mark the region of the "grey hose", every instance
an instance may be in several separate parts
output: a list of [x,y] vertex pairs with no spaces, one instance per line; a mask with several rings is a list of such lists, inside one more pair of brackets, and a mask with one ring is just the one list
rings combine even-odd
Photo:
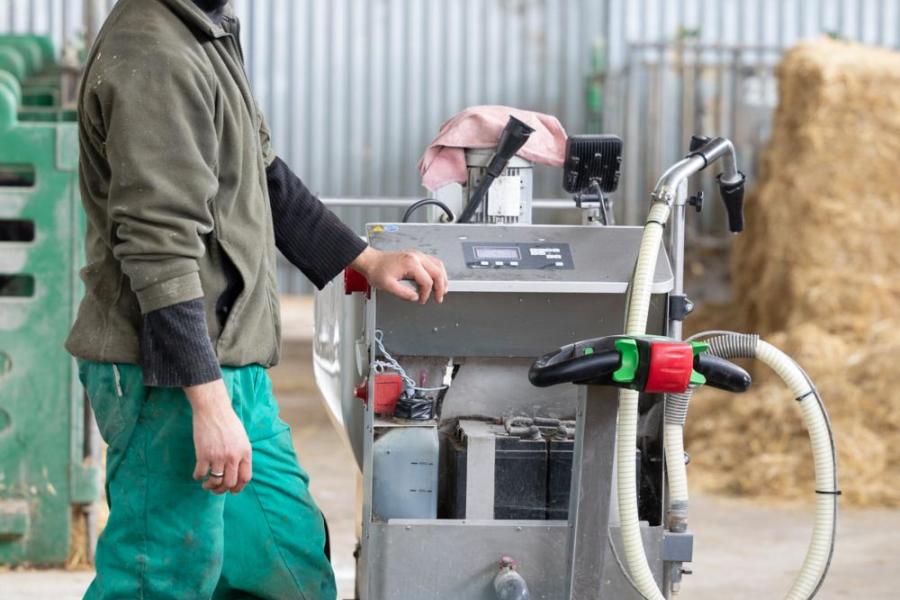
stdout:
[[[708,340],[710,354],[726,359],[745,358],[756,358],[756,348],[759,341],[759,335],[720,332],[721,334]],[[665,417],[665,423],[668,425],[685,426],[689,404],[695,390],[693,386],[683,393],[668,394],[666,398]]]
[[[687,341],[708,337],[709,353],[726,359],[741,358],[755,358],[766,364],[777,373],[794,394],[810,433],[816,476],[816,515],[812,540],[799,575],[787,596],[788,600],[804,600],[814,597],[820,589],[830,566],[833,555],[837,515],[837,498],[840,493],[837,484],[837,465],[833,434],[827,412],[817,389],[805,371],[792,359],[776,348],[761,340],[760,336],[719,331],[699,333]],[[682,410],[679,405],[673,412]],[[682,398],[675,404],[683,404]]]

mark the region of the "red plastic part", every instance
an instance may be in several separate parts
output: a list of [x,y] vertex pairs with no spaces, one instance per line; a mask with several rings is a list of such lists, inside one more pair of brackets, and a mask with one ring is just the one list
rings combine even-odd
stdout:
[[645,391],[649,393],[680,393],[687,390],[693,369],[693,349],[690,344],[671,342],[652,342],[650,346],[650,362]]
[[367,279],[360,273],[351,267],[347,267],[344,272],[345,294],[349,295],[356,292],[365,293],[368,299],[371,295],[371,290]]
[[363,401],[363,403],[367,403],[368,399],[368,380],[364,379],[361,384],[356,387],[354,391],[354,396],[359,399]]
[[391,415],[394,413],[397,402],[404,389],[405,385],[403,378],[398,373],[383,373],[375,376],[374,381],[374,402],[373,409],[376,414]]

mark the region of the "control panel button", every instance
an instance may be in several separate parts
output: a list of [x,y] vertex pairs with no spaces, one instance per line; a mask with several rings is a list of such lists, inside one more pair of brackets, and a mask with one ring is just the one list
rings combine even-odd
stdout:
[[495,266],[501,267],[505,265],[504,261],[495,261]]
[[519,266],[519,262],[517,261],[512,261],[508,264],[513,267],[517,267]]
[[482,266],[490,266],[490,263],[487,261],[481,261],[480,264]]
[[555,266],[560,267],[564,267],[565,265],[565,263],[561,261],[557,261],[555,264]]

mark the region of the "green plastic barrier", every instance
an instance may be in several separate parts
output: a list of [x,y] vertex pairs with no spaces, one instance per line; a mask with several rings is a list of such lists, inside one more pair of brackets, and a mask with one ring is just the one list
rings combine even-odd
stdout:
[[85,454],[85,404],[73,361],[62,346],[82,291],[77,273],[83,261],[83,220],[77,184],[77,125],[73,123],[32,123],[19,120],[20,107],[12,75],[0,76],[0,564],[62,565],[66,560],[73,521],[73,507],[90,505],[98,499],[101,479],[97,465],[88,464]]
[[28,75],[26,62],[24,57],[16,48],[9,46],[4,46],[0,45],[0,69],[8,72],[14,76],[20,83],[24,81]]
[[6,33],[0,35],[0,45],[11,43],[15,44],[23,41],[35,45],[39,48],[43,61],[48,64],[53,63],[56,55],[53,43],[49,36],[36,34],[14,34]]
[[0,42],[0,70],[5,70],[16,76],[22,87],[22,105],[27,106],[34,106],[51,107],[58,106],[60,101],[60,72],[55,68],[47,69],[44,64],[41,50],[35,41],[27,39],[18,39],[12,41]]
[[16,100],[16,104],[21,104],[22,96],[22,92],[21,85],[17,79],[13,75],[6,71],[0,69],[0,87],[5,88],[12,93]]
[[45,58],[41,46],[35,38],[35,36],[22,36],[6,35],[0,37],[0,47],[6,47],[18,50],[24,59],[28,76],[32,76],[41,72],[45,66]]

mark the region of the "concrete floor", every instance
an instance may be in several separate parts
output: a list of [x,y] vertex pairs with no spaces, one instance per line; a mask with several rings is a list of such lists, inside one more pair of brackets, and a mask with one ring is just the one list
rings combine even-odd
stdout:
[[[808,511],[801,508],[763,507],[736,500],[702,497],[693,501],[691,526],[696,536],[695,560],[691,567],[694,574],[686,578],[681,597],[690,600],[782,598],[801,562],[811,525]],[[311,373],[309,341],[305,334],[311,330],[305,303],[299,312],[291,311],[285,329],[301,334],[286,342],[284,362],[271,373],[282,405],[283,417],[294,426],[294,439],[304,466],[310,474],[314,494],[327,515],[332,532],[334,565],[343,598],[352,598],[356,473],[351,454],[335,433],[317,397]],[[841,512],[839,541],[830,576],[818,598],[828,599],[863,598],[870,600],[898,598],[897,585],[892,576],[900,569],[900,511],[848,510]],[[90,572],[29,571],[25,572],[0,572],[0,600],[78,600],[90,582]]]

